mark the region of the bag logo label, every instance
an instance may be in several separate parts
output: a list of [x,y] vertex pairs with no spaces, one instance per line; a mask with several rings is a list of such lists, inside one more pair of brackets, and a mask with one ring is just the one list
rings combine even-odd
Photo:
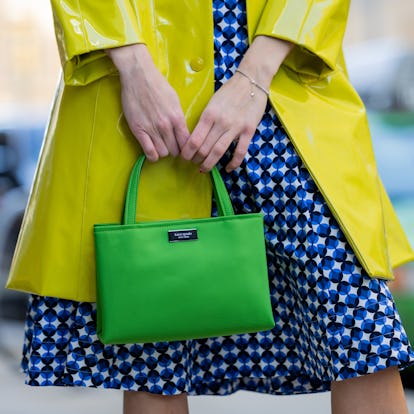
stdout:
[[178,230],[172,230],[168,231],[168,236],[169,242],[177,242],[186,241],[197,240],[198,238],[197,229],[182,229]]

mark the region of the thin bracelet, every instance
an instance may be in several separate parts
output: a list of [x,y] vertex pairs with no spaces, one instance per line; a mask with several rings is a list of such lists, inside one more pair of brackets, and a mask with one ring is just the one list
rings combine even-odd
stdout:
[[[269,91],[259,84],[252,78],[250,76],[239,69],[236,69],[235,73],[236,72],[240,73],[241,75],[245,77],[250,81],[251,85],[256,87],[266,94],[268,97],[269,95]],[[254,98],[255,94],[252,89],[250,96]]]

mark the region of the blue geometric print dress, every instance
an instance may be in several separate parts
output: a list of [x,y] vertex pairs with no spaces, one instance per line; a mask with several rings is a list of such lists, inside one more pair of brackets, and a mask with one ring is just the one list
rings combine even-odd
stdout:
[[[97,339],[95,304],[32,295],[29,299],[22,364],[27,384],[38,386],[48,385],[102,387],[170,395],[186,392],[190,395],[228,394],[241,389],[273,394],[309,393],[329,390],[332,382],[375,372],[390,366],[405,367],[414,362],[414,355],[385,281],[370,278],[366,275],[311,177],[301,161],[272,109],[268,107],[252,141],[242,167],[228,175],[224,170],[229,154],[221,162],[221,170],[236,210],[240,213],[263,211],[264,215],[269,268],[269,277],[275,324],[274,329],[264,332],[196,340],[120,345],[104,345]],[[245,1],[227,0],[214,0],[215,48],[215,67],[216,89],[232,76],[247,46]]]

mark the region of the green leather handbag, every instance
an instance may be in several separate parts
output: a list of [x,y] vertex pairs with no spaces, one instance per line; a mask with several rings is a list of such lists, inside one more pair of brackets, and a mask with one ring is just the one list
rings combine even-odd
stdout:
[[211,175],[219,216],[206,218],[136,223],[136,208],[140,173],[145,157],[140,157],[133,168],[127,190],[123,224],[96,224],[94,228],[97,269],[97,334],[104,344],[116,344],[182,340],[262,331],[272,328],[274,324],[270,300],[263,225],[263,217],[261,213],[235,215],[230,199],[218,170],[214,168]]

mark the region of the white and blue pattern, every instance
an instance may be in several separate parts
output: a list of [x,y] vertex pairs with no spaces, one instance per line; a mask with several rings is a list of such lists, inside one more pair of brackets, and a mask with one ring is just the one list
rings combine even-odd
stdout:
[[[390,366],[404,367],[414,362],[414,354],[408,342],[386,282],[368,277],[364,272],[324,200],[289,140],[272,109],[268,107],[250,146],[242,167],[231,174],[222,173],[237,212],[263,211],[265,218],[271,296],[276,326],[272,331],[190,341],[104,346],[96,336],[95,305],[46,297],[30,296],[22,365],[28,385],[50,385],[84,386],[146,391],[168,395],[186,392],[191,395],[202,394],[228,394],[240,389],[277,394],[307,393],[328,390],[332,380],[341,380],[377,371]],[[247,46],[245,5],[243,1],[229,0],[214,0],[216,88],[231,77]],[[225,165],[229,157],[228,153],[220,163]]]

